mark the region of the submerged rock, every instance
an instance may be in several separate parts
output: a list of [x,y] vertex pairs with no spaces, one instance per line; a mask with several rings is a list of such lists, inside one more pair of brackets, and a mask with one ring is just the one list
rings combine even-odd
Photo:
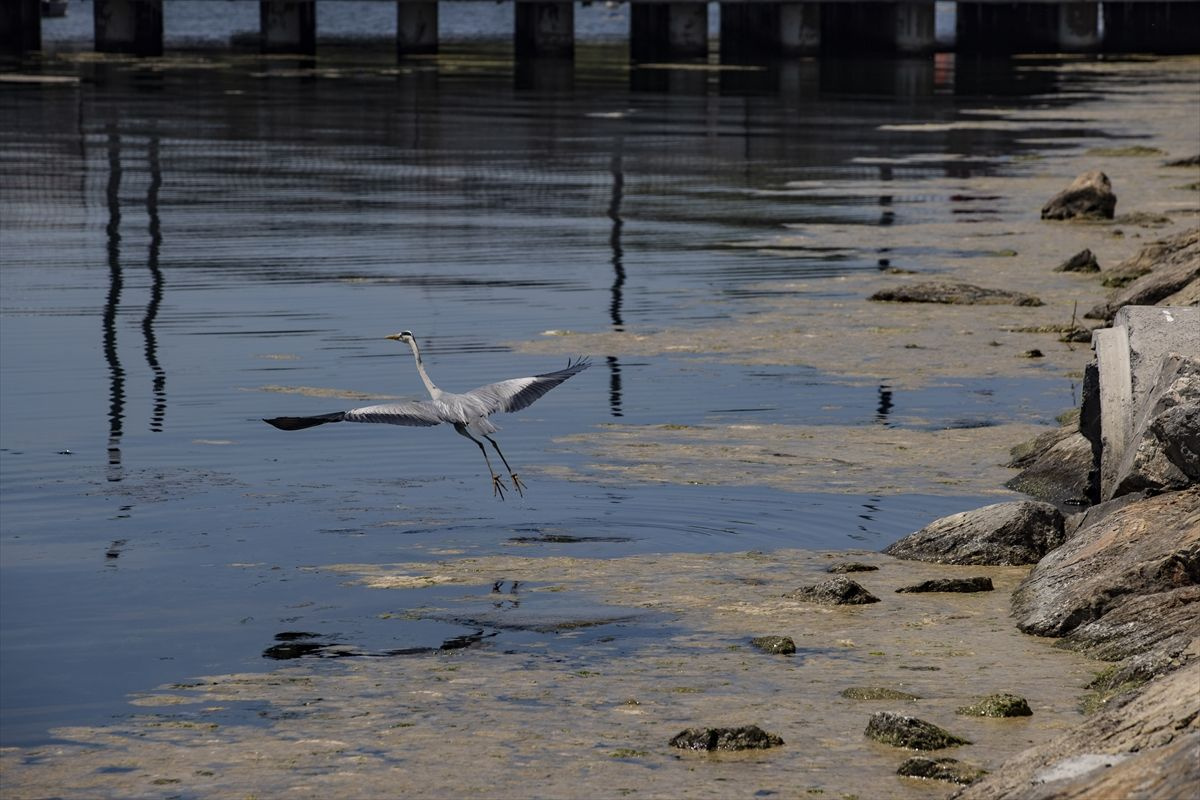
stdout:
[[794,641],[789,636],[769,635],[767,636],[762,636],[751,639],[751,644],[758,649],[767,653],[788,655],[796,653],[796,647]]
[[930,579],[917,584],[897,589],[897,593],[956,592],[961,593],[970,593],[988,591],[993,591],[994,587],[990,577],[981,576],[966,578]]
[[971,705],[958,708],[956,712],[961,715],[1001,718],[1024,716],[1031,716],[1032,712],[1025,698],[1007,693],[997,693],[982,698]]
[[1056,269],[1056,271],[1065,272],[1099,272],[1100,268],[1099,264],[1095,256],[1090,249],[1084,249],[1063,262]]
[[1049,200],[1041,209],[1041,218],[1053,220],[1082,219],[1113,219],[1117,200],[1108,177],[1102,171],[1094,170],[1080,175],[1065,189]]
[[1034,563],[1063,541],[1063,517],[1055,507],[1047,503],[1030,501],[1015,501],[995,504],[941,518],[885,548],[883,552],[898,558],[939,563],[974,565],[1021,565]]
[[850,687],[844,690],[839,694],[847,699],[862,700],[892,700],[915,701],[921,698],[917,695],[885,687]]
[[857,562],[842,562],[831,565],[827,571],[831,573],[837,574],[876,571],[880,568],[878,566]]
[[893,712],[881,711],[871,715],[865,733],[869,738],[897,747],[920,750],[934,750],[971,743],[967,740],[954,735],[936,725],[914,717]]
[[985,288],[969,284],[938,282],[927,282],[901,286],[894,289],[881,290],[872,295],[868,300],[882,302],[937,303],[941,304],[1043,306],[1042,300],[1030,295],[1006,290]]
[[947,757],[933,759],[922,756],[915,756],[907,759],[897,768],[897,774],[907,777],[914,777],[945,781],[963,785],[970,785],[988,773],[981,768]]
[[838,577],[813,585],[801,587],[790,593],[783,595],[787,598],[829,605],[847,605],[866,604],[879,602],[879,598],[873,595],[858,583],[845,577]]
[[672,747],[702,751],[733,751],[751,749],[763,749],[783,745],[784,741],[779,736],[766,732],[754,725],[733,728],[692,728],[684,730],[672,738],[669,743]]

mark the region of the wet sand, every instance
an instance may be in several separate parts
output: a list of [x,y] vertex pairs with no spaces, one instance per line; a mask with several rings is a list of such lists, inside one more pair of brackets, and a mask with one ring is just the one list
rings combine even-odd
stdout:
[[[898,710],[930,720],[975,743],[948,754],[987,767],[1078,722],[1080,688],[1100,666],[1014,630],[1007,597],[1025,571],[1018,568],[957,568],[895,561],[878,554],[779,552],[710,555],[682,554],[605,559],[491,557],[390,565],[331,565],[321,568],[398,595],[398,615],[468,621],[524,634],[509,650],[485,638],[469,648],[423,654],[296,662],[266,674],[208,676],[131,697],[132,715],[106,726],[58,728],[56,745],[0,750],[4,797],[365,797],[717,797],[783,796],[937,798],[954,791],[948,784],[896,778],[895,767],[911,753],[870,742],[861,733],[872,710]],[[1006,177],[938,181],[929,191],[966,193],[1027,211],[1018,223],[933,224],[879,230],[894,253],[915,242],[944,241],[945,257],[895,265],[922,273],[816,280],[794,287],[825,299],[818,304],[764,299],[761,312],[720,326],[550,335],[521,347],[540,352],[687,353],[690,357],[748,363],[809,365],[856,380],[916,386],[979,375],[1080,374],[1089,349],[1016,329],[1065,323],[1105,296],[1095,277],[1053,272],[1053,266],[1086,246],[1108,267],[1149,241],[1197,221],[1196,171],[1161,167],[1163,159],[1195,154],[1197,60],[1061,66],[1112,71],[1115,91],[1062,112],[1107,132],[1115,143],[1156,147],[1164,156],[1098,157],[1082,149],[1031,162]],[[1013,426],[954,431],[852,433],[841,428],[612,426],[559,441],[594,458],[587,480],[760,483],[789,489],[996,492],[1008,448],[1033,430]],[[1169,218],[1160,228],[1131,224],[1045,224],[1036,217],[1042,203],[1078,173],[1095,166],[1108,172],[1119,198],[1118,214],[1140,211]],[[878,289],[932,276],[1037,294],[1046,305],[1030,308],[879,305],[864,299]],[[785,599],[783,593],[823,578],[829,562],[850,557],[882,567],[859,580],[883,602],[860,608],[823,608]],[[666,742],[685,727],[755,724],[784,738],[784,747],[744,754],[708,756],[673,750]],[[1001,690],[1026,696],[1033,717],[1000,721],[956,716],[954,708]],[[997,591],[970,595],[895,594],[894,589],[929,577],[992,576]],[[729,244],[787,252],[798,240],[831,245],[856,231],[811,225],[767,240]],[[918,694],[916,703],[845,700],[838,692],[856,684],[886,686]],[[750,636],[791,635],[799,650],[793,657],[763,655],[749,646]],[[432,586],[453,590],[448,601],[422,603],[406,594]],[[1000,110],[979,124],[1022,124]],[[985,249],[997,255],[958,259],[961,248]],[[1034,361],[1019,354],[1036,346],[1046,357]]]

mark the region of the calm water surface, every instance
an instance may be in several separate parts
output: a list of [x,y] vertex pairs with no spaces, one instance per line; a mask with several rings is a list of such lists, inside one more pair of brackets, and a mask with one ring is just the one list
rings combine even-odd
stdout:
[[[213,53],[152,63],[65,56],[18,66],[24,72],[79,77],[79,83],[0,84],[2,257],[0,469],[3,479],[1,694],[5,744],[41,742],[52,725],[93,723],[128,711],[124,693],[199,675],[271,667],[263,653],[281,630],[315,630],[371,648],[427,647],[468,631],[452,624],[381,623],[403,598],[346,586],[314,566],[498,553],[599,555],[788,547],[876,549],[939,515],[980,504],[977,497],[798,495],[751,488],[606,486],[560,480],[538,470],[581,460],[553,439],[616,421],[635,424],[738,422],[872,425],[913,416],[934,427],[1050,418],[1072,400],[1060,381],[973,380],[913,393],[845,383],[808,369],[721,366],[687,357],[630,360],[591,352],[595,365],[522,414],[501,420],[504,450],[531,487],[525,499],[493,500],[476,449],[449,430],[333,426],[288,435],[260,423],[261,416],[326,412],[359,403],[268,388],[309,387],[375,396],[420,396],[408,351],[381,337],[404,327],[418,332],[435,381],[452,390],[559,367],[563,360],[517,354],[511,345],[551,331],[680,327],[749,312],[774,281],[879,269],[881,253],[869,243],[878,227],[948,218],[949,197],[904,191],[905,180],[1004,171],[1032,134],[959,131],[941,137],[879,130],[881,123],[948,120],[979,104],[1042,102],[1051,87],[1007,69],[956,72],[952,61],[802,63],[754,73],[627,69],[623,46],[581,46],[576,68],[512,69],[502,44],[398,70],[388,54],[328,49],[318,64]],[[863,247],[791,259],[731,246],[806,220],[861,226]],[[519,542],[550,533],[595,538],[575,545]],[[835,189],[799,195],[773,192],[792,180]],[[862,190],[894,181],[894,194]],[[890,256],[919,264],[921,251]]]

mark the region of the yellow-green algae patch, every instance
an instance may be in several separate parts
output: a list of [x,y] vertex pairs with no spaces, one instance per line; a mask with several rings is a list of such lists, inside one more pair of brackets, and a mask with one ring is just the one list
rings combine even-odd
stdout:
[[585,453],[592,461],[581,470],[546,469],[562,477],[627,485],[631,482],[727,485],[757,485],[798,492],[902,494],[1012,494],[1000,487],[1014,472],[1004,467],[1011,446],[1045,429],[1033,425],[1011,424],[959,429],[925,430],[879,426],[815,426],[723,424],[703,426],[653,426],[605,425],[596,430],[560,438],[556,442]]
[[[906,753],[868,740],[862,733],[873,711],[897,710],[951,728],[974,744],[956,749],[956,757],[994,769],[1004,758],[1080,720],[1075,698],[1094,668],[1081,657],[1019,633],[1010,622],[1007,595],[1026,572],[1023,568],[955,567],[900,561],[868,552],[853,555],[881,569],[855,577],[885,601],[868,607],[830,608],[784,599],[783,593],[827,577],[826,568],[843,554],[792,550],[769,553],[644,555],[616,559],[489,557],[383,565],[328,566],[370,586],[386,586],[388,576],[443,575],[463,584],[463,596],[425,614],[459,613],[461,603],[485,602],[489,585],[498,578],[522,582],[525,603],[496,612],[519,626],[527,605],[556,602],[563,587],[619,619],[638,615],[640,631],[618,623],[587,642],[587,657],[537,646],[515,647],[501,635],[470,648],[420,656],[302,661],[270,673],[215,676],[136,698],[139,714],[105,726],[57,729],[57,743],[33,750],[9,748],[0,752],[6,800],[41,797],[51,785],[59,796],[152,796],[156,782],[172,781],[172,792],[209,798],[368,796],[389,797],[724,798],[766,791],[789,797],[801,786],[834,797],[944,798],[954,789],[945,783],[897,781],[894,772]],[[667,742],[684,728],[754,724],[783,738],[786,744],[768,751],[710,756],[680,753]],[[1019,720],[960,718],[954,710],[983,694],[1003,691],[1028,697],[1035,714]],[[967,595],[899,595],[893,590],[916,580],[972,574],[989,575],[999,591]],[[799,649],[794,656],[765,655],[747,646],[751,637],[764,634],[791,636]],[[885,687],[919,696],[919,700],[853,700],[840,695],[854,685]],[[249,706],[242,719],[229,709]]]

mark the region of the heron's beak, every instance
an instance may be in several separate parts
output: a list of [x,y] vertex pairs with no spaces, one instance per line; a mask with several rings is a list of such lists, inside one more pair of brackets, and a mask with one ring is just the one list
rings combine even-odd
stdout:
[[400,340],[402,335],[398,334],[390,334],[392,335],[387,335],[385,338],[389,340]]

